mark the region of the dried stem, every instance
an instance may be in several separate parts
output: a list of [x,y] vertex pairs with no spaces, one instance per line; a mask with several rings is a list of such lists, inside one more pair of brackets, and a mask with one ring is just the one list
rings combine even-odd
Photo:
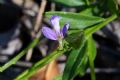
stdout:
[[41,4],[38,15],[36,21],[34,29],[35,33],[36,31],[37,33],[40,28],[42,20],[42,16],[45,10],[45,5],[46,7],[47,1],[46,0],[42,0]]
[[[40,37],[41,33],[39,31],[38,33],[39,30],[41,25],[43,14],[44,13],[47,2],[47,0],[42,0],[40,8],[38,14],[38,16],[37,16],[34,28],[34,30],[35,31],[31,32],[32,37]],[[27,57],[25,58],[30,60],[32,55],[33,50],[32,52],[33,49],[29,49],[31,50],[28,50],[28,52],[26,56]],[[36,36],[36,32],[38,32],[37,35]]]
[[33,49],[34,48],[32,48],[28,50],[26,57],[26,61],[30,61],[31,57],[32,57]]

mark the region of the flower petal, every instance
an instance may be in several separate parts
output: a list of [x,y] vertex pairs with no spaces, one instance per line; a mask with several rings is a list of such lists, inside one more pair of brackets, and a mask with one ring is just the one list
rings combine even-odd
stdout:
[[57,40],[57,36],[55,32],[51,29],[47,27],[42,27],[42,32],[45,37],[52,40]]
[[59,26],[60,17],[58,16],[52,16],[50,20],[53,26],[53,27],[58,35],[59,33],[60,35],[60,24]]
[[69,26],[69,24],[65,24],[63,28],[62,29],[62,30],[63,38],[68,30]]

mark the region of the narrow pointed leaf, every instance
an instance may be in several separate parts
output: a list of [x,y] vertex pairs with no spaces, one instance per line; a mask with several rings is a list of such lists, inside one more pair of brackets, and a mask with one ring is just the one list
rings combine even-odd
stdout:
[[96,48],[93,38],[92,40],[92,36],[89,36],[88,41],[87,39],[88,45],[88,50],[87,54],[88,52],[89,64],[91,72],[91,80],[96,80],[96,78],[94,68],[94,60],[96,56]]
[[[75,47],[73,46],[75,45],[72,45],[73,49],[72,50],[69,54],[66,64],[64,71],[62,80],[72,80],[76,74],[77,69],[79,64],[81,64],[82,59],[85,54],[86,49],[85,40],[80,40],[78,39],[77,41],[77,39],[73,41],[73,42],[77,42],[75,41],[79,42],[76,44],[79,46]],[[81,39],[85,37],[83,36],[78,36],[80,35],[77,36],[73,35],[71,36],[75,38],[76,37]],[[67,41],[70,43],[71,43],[70,41],[72,40]],[[82,33],[81,35],[83,35]],[[70,39],[69,37],[68,39]],[[73,44],[75,43],[72,43]]]
[[97,53],[96,49],[96,45],[95,42],[92,37],[91,35],[88,39],[88,53],[87,51],[89,58],[90,56],[91,61],[94,61],[96,56],[96,51]]
[[83,29],[96,24],[101,22],[105,20],[104,19],[99,17],[94,16],[84,15],[79,13],[65,12],[47,12],[46,11],[45,16],[49,18],[54,15],[57,15],[61,17],[60,24],[61,22],[61,26],[64,26],[65,23],[69,23],[70,25],[70,29]]

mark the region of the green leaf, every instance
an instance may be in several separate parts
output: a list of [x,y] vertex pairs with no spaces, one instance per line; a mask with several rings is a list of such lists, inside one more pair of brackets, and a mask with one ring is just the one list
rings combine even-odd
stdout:
[[[80,43],[76,44],[81,46],[76,49],[73,49],[69,54],[68,58],[64,72],[63,76],[63,80],[71,80],[75,77],[73,76],[80,74],[80,76],[83,76],[85,73],[88,67],[88,62],[89,56],[93,58],[91,58],[93,62],[96,56],[96,47],[94,42],[93,39],[91,41],[87,42],[86,43],[86,39],[83,38],[83,40],[81,37],[77,37],[77,35],[80,33],[75,33],[76,36],[73,37],[76,38],[76,37],[82,39],[81,41],[79,40],[74,40]],[[69,37],[68,41],[69,40],[68,42],[73,41],[74,41],[71,37],[71,40]],[[75,42],[72,43],[72,44],[73,45]],[[84,48],[83,46],[84,44]]]
[[[67,39],[66,39],[69,44],[73,46],[71,47],[75,47],[73,49],[69,54],[66,65],[63,75],[63,80],[71,80],[75,77],[73,76],[80,74],[80,76],[83,76],[85,73],[88,67],[88,59],[89,59],[88,55],[89,51],[91,51],[95,53],[91,53],[92,59],[94,60],[96,56],[96,50],[95,43],[94,45],[92,41],[91,41],[92,43],[91,44],[86,42],[87,41],[84,37],[83,33],[81,32],[74,32],[76,33],[72,33],[71,35],[68,35]],[[90,44],[91,46],[91,47],[89,46]],[[93,49],[90,48],[94,47],[93,48]]]
[[96,45],[95,42],[92,37],[93,36],[90,36],[87,41],[88,41],[88,50],[87,48],[88,52],[87,50],[88,55],[92,62],[93,60],[94,62],[96,55],[96,51],[97,53],[96,49]]
[[77,71],[78,73],[77,69],[79,65],[79,64],[83,63],[81,62],[83,57],[84,57],[86,51],[86,47],[85,42],[82,42],[80,48],[76,49],[72,49],[72,50],[69,54],[66,64],[64,71],[62,80],[72,80],[76,74]]
[[88,8],[80,12],[80,14],[85,15],[93,16],[93,13],[92,8]]
[[53,2],[60,3],[58,4],[63,4],[63,5],[72,7],[85,5],[85,1],[83,0],[50,0]]
[[[76,76],[79,72],[80,75],[80,76],[84,76],[85,73],[89,65],[88,66],[89,60],[89,59],[93,62],[94,62],[96,55],[96,46],[94,41],[90,36],[87,41],[87,50],[84,56],[81,61],[81,64],[78,65],[78,69],[77,70],[78,72],[76,72]],[[93,64],[93,63],[92,62],[92,64]]]
[[103,22],[91,27],[84,30],[85,34],[85,37],[88,38],[89,38],[89,36],[96,32],[96,31],[100,29],[106,25],[110,22],[117,18],[117,15],[113,14],[115,15],[112,15],[112,16],[108,18]]
[[[86,42],[87,45],[84,45],[84,49],[81,44],[81,47],[78,49],[73,49],[73,52],[72,50],[68,58],[64,72],[63,76],[63,80],[72,80],[74,76],[78,74],[79,73],[80,75],[84,75],[86,70],[88,66],[87,67],[88,63],[88,58],[89,60],[89,62],[92,74],[90,75],[93,77],[90,77],[94,80],[95,80],[94,65],[94,60],[96,56],[96,49],[95,44],[93,40],[93,39],[90,38],[92,34],[93,33],[97,30],[98,30],[109,22],[115,19],[116,17],[116,15],[111,16],[110,18],[106,19],[106,21],[97,25],[98,26],[91,27],[87,29],[85,30],[85,39],[81,41]],[[87,30],[88,30],[88,34],[87,31]],[[86,34],[87,32],[87,35]]]
[[68,30],[67,34],[69,35],[80,32],[81,31],[83,30],[76,29],[74,30]]
[[88,43],[88,51],[89,63],[91,71],[91,80],[96,80],[96,78],[94,68],[94,60],[96,56],[96,47],[94,42],[92,36],[89,36],[88,41],[87,39]]
[[88,67],[88,56],[86,52],[82,59],[80,64],[78,66],[77,70],[76,75],[79,74],[80,76],[84,76]]
[[79,13],[65,12],[47,12],[46,11],[45,16],[49,18],[54,15],[57,15],[61,17],[60,23],[61,25],[61,27],[63,27],[65,23],[69,23],[70,25],[70,29],[83,29],[90,26],[94,25],[103,21],[105,20],[102,18],[93,16],[85,15]]
[[87,49],[86,53],[82,59],[81,64],[79,64],[79,66],[77,70],[81,77],[82,76],[85,74],[85,73],[88,67],[88,61],[90,57],[91,61],[94,61],[96,56],[96,46],[94,40],[90,37],[89,39],[88,37],[87,44]]

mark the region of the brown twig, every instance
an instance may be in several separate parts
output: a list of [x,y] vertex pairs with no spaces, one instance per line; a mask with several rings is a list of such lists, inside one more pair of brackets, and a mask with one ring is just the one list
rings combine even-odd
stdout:
[[39,13],[37,17],[34,29],[35,33],[36,31],[37,33],[40,28],[42,20],[42,17],[45,10],[45,5],[46,7],[47,1],[46,0],[42,0],[41,5],[39,11]]
[[[44,13],[47,2],[47,0],[42,0],[40,8],[38,14],[38,16],[37,16],[34,28],[34,30],[35,31],[31,32],[32,37],[36,37],[39,38],[41,34],[42,33],[37,31],[40,31],[39,30],[41,25],[43,14]],[[28,50],[28,52],[26,56],[26,59],[27,61],[31,59],[32,54],[33,50],[32,52],[33,49],[29,49],[31,50]],[[38,32],[38,33],[36,35],[36,32]]]
[[32,48],[28,50],[26,57],[26,61],[30,61],[31,57],[32,57],[33,49],[34,48]]

